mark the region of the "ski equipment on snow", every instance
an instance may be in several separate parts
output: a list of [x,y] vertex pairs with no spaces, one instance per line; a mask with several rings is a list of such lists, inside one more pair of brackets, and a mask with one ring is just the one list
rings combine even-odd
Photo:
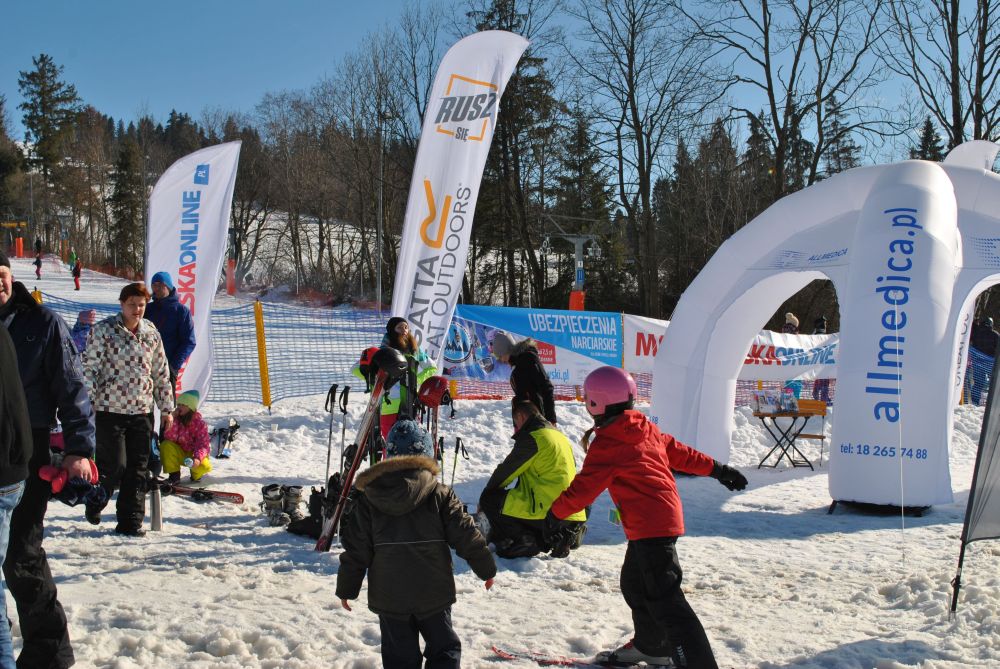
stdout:
[[231,457],[232,451],[232,445],[235,439],[236,433],[239,430],[240,426],[234,418],[230,418],[227,426],[215,428],[210,432],[210,437],[217,438],[216,457],[220,459],[226,459]]
[[[346,436],[346,429],[348,417],[348,407],[350,387],[345,385],[340,395],[339,404],[342,415],[342,435],[340,451],[340,460],[339,471],[343,471],[344,459],[344,452]],[[329,481],[329,470],[326,480]]]
[[324,481],[328,481],[330,474],[330,465],[332,453],[332,440],[338,384],[334,383],[331,386],[326,397],[324,408],[329,414],[328,439],[328,448]]
[[673,669],[673,665],[642,665],[615,663],[600,660],[599,657],[592,660],[528,650],[513,650],[493,645],[492,649],[499,658],[506,660],[532,660],[541,666],[574,667],[586,669],[591,668],[616,667],[620,669]]
[[315,546],[316,551],[329,551],[333,537],[337,532],[355,476],[366,453],[373,426],[379,415],[383,396],[389,386],[400,379],[407,371],[407,362],[400,352],[390,347],[383,347],[371,356],[371,367],[376,370],[374,385],[371,391],[371,395],[356,436],[356,447],[350,465],[343,475],[336,506],[330,517],[325,519],[320,537]]
[[469,456],[461,437],[456,437],[456,438],[450,487],[453,487],[456,473],[459,456],[459,452],[464,459],[468,460]]
[[196,501],[221,501],[239,504],[244,504],[244,498],[242,494],[234,492],[223,491],[201,487],[193,487],[172,483],[166,479],[154,479],[154,484],[158,486],[162,495],[175,495],[189,497]]

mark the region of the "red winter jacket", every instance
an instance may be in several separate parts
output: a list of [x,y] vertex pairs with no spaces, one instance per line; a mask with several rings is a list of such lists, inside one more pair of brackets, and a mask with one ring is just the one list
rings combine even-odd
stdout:
[[684,532],[682,505],[671,469],[702,476],[712,473],[714,462],[712,458],[663,433],[639,411],[628,410],[609,423],[595,430],[596,438],[592,441],[581,470],[571,484],[551,506],[552,514],[563,519],[590,504],[604,489],[609,489],[612,499],[618,508],[626,537],[630,540],[658,537],[681,536]]

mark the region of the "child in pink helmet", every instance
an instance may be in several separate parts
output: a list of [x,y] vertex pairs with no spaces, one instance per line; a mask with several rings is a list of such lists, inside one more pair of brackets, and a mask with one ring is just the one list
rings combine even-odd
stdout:
[[683,512],[672,470],[716,478],[730,490],[743,490],[748,482],[738,470],[731,468],[660,431],[644,414],[633,409],[638,389],[629,373],[614,367],[600,367],[589,374],[584,383],[584,399],[595,426],[584,436],[584,444],[593,433],[581,471],[552,505],[546,521],[550,532],[558,529],[566,518],[590,504],[607,488],[616,506],[628,541],[620,579],[622,593],[632,611],[635,638],[614,651],[600,654],[599,661],[620,664],[646,664],[709,669],[718,668],[707,635],[681,590],[682,573],[675,549],[676,540],[684,533]]

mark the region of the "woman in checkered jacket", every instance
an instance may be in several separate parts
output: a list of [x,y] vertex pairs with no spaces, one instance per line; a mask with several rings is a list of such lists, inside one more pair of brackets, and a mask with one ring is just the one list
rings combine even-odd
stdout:
[[[145,488],[152,430],[154,402],[159,408],[164,429],[170,428],[175,397],[171,387],[168,365],[161,338],[155,326],[142,318],[151,295],[143,283],[132,283],[123,288],[119,297],[121,312],[94,325],[88,338],[84,360],[87,387],[96,416],[97,439],[96,462],[109,499],[116,488],[120,488],[117,504],[117,533],[129,536],[144,536],[142,525],[145,513]],[[93,524],[100,524],[102,508],[87,506],[86,519]]]

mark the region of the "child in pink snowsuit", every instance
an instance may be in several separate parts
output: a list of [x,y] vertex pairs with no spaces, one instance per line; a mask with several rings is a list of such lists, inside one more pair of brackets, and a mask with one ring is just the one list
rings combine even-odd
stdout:
[[168,476],[168,481],[175,482],[180,481],[180,470],[182,465],[190,467],[192,481],[197,481],[213,469],[209,459],[210,449],[210,439],[208,429],[201,415],[197,410],[200,398],[198,391],[191,390],[178,395],[173,424],[164,432],[164,438],[159,447],[163,470]]

